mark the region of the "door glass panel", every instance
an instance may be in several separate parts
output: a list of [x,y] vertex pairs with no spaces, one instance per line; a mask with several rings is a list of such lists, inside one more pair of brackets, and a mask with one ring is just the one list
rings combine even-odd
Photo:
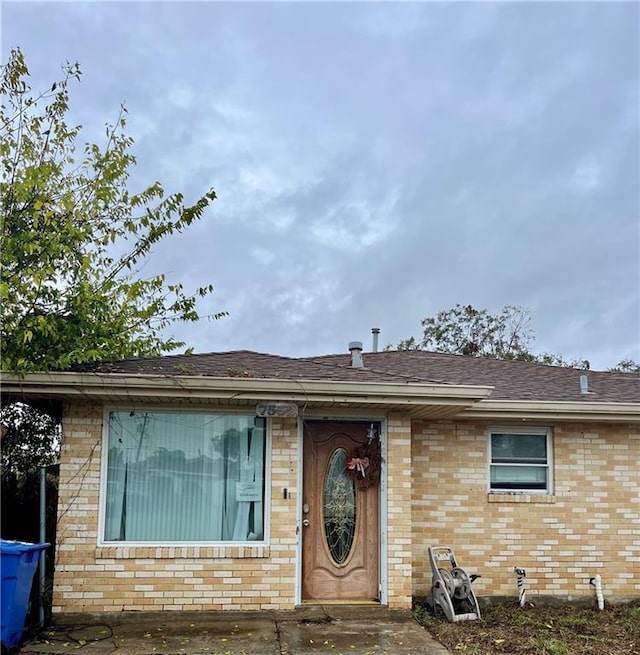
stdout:
[[324,482],[323,495],[323,507],[324,531],[330,553],[336,564],[342,564],[347,560],[354,541],[356,521],[356,496],[354,483],[346,474],[346,462],[349,456],[344,449],[338,448],[333,453],[330,458]]

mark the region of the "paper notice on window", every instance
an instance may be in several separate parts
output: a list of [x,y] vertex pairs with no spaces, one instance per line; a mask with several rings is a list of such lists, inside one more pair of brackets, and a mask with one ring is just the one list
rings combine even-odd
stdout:
[[262,486],[260,482],[236,482],[236,502],[262,502]]

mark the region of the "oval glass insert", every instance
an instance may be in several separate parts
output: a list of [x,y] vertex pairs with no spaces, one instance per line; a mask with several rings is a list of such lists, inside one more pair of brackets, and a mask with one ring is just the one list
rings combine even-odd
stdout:
[[336,564],[341,565],[346,561],[352,548],[355,536],[356,516],[356,495],[354,482],[346,474],[346,464],[349,454],[342,448],[337,448],[330,457],[324,482],[323,494],[324,530],[328,547],[331,555]]

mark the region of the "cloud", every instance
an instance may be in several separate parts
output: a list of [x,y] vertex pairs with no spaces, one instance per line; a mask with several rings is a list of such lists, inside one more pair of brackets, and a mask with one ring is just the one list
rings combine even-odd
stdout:
[[183,83],[179,82],[171,87],[168,94],[169,100],[172,104],[176,105],[180,110],[187,110],[193,107],[195,96],[195,92],[193,88]]
[[596,190],[602,183],[602,172],[601,167],[596,159],[592,157],[588,157],[579,162],[575,169],[571,177],[570,184],[577,193],[582,194],[588,194]]
[[540,349],[588,359],[601,368],[628,355],[640,360],[640,213],[638,187],[640,154],[638,4],[629,3],[387,3],[255,3],[53,3],[45,16],[34,3],[5,4],[2,36],[24,46],[36,83],[45,84],[58,74],[57,61],[80,59],[86,75],[71,97],[74,117],[87,126],[87,138],[100,133],[125,99],[138,162],[131,184],[140,185],[158,179],[193,200],[213,185],[220,196],[199,223],[157,248],[147,270],[165,271],[188,287],[213,282],[217,291],[203,310],[230,309],[227,320],[182,327],[185,338],[199,350],[249,348],[286,354],[309,354],[344,350],[349,339],[367,340],[370,326],[382,327],[381,343],[394,342],[420,331],[420,319],[461,302],[496,311],[508,303],[532,307]]

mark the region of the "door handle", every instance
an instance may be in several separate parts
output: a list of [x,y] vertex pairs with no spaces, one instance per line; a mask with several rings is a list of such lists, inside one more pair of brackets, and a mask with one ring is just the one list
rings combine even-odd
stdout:
[[309,519],[303,519],[302,523],[304,527],[308,527],[310,526],[310,522]]

